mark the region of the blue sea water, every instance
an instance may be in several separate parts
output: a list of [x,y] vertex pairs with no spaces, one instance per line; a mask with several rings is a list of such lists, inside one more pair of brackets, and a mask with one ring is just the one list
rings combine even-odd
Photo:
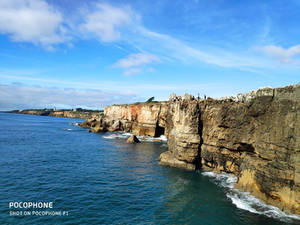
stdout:
[[[0,113],[0,224],[139,224],[222,224],[226,225],[251,224],[256,225],[299,224],[299,220],[291,218],[271,207],[267,207],[258,203],[248,195],[232,190],[230,181],[231,177],[224,175],[216,176],[212,173],[192,172],[158,165],[157,159],[161,153],[167,149],[166,144],[162,142],[144,142],[140,144],[127,144],[125,139],[104,138],[110,135],[90,133],[73,123],[83,121],[79,119],[73,119]],[[53,209],[46,209],[52,211],[68,212],[68,215],[39,216],[35,215],[22,216],[10,215],[10,211],[18,211],[9,207],[9,203],[18,201],[45,202],[53,202]],[[257,205],[251,206],[250,201]]]

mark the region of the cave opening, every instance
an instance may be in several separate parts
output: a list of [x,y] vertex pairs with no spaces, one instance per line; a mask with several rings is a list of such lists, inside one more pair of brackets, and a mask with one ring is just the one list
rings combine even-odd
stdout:
[[255,150],[252,144],[243,143],[241,142],[237,148],[237,151],[241,152],[245,152],[254,153],[255,151]]
[[158,125],[156,125],[155,132],[155,137],[160,137],[160,136],[165,134],[165,128]]

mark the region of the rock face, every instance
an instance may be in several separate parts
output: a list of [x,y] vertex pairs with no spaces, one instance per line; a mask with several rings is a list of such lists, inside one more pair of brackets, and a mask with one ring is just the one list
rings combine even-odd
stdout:
[[78,125],[84,128],[91,128],[91,131],[96,133],[110,131],[110,132],[119,131],[131,132],[135,135],[140,136],[145,136],[158,137],[162,135],[166,135],[167,131],[165,129],[166,125],[166,121],[168,110],[168,104],[164,102],[160,102],[156,103],[142,103],[130,105],[114,105],[105,107],[104,114],[98,114],[96,119],[95,117],[87,120]]
[[278,207],[287,212],[300,214],[300,84],[281,88],[265,88],[245,94],[240,94],[235,97],[228,97],[216,100],[211,98],[203,99],[196,99],[192,96],[186,94],[181,97],[171,95],[169,102],[135,104],[131,105],[114,105],[105,108],[104,114],[95,119],[85,121],[81,126],[91,128],[100,132],[107,130],[132,132],[136,135],[147,135],[155,137],[164,134],[168,139],[168,151],[161,154],[159,158],[159,164],[194,170],[202,168],[202,169],[235,174],[239,178],[236,187],[249,192],[269,203]]
[[[198,102],[194,100],[192,96],[184,96],[183,98],[177,99],[171,99],[169,105],[167,117],[168,142],[169,152],[161,155],[160,158],[160,164],[165,165],[171,164],[169,165],[190,169],[196,169],[196,162],[198,158],[199,150],[201,139],[199,131],[200,115],[200,110]],[[173,159],[169,156],[173,155]]]
[[[154,137],[157,137],[165,133],[166,119],[168,104],[160,102],[161,103],[145,103],[129,105],[116,105],[105,107],[104,114],[106,120],[110,131],[115,130],[114,127],[119,126],[119,130],[123,130],[127,132],[131,132],[136,135],[146,135]],[[114,125],[117,121],[118,125]]]
[[232,173],[238,176],[236,187],[248,191],[267,202],[280,208],[285,211],[300,214],[300,112],[300,85],[274,89],[262,89],[247,95],[239,95],[237,99],[213,100],[196,100],[177,97],[172,96],[169,103],[169,113],[167,119],[167,127],[169,131],[168,142],[169,151],[160,155],[160,164],[182,167],[189,169],[201,168]]

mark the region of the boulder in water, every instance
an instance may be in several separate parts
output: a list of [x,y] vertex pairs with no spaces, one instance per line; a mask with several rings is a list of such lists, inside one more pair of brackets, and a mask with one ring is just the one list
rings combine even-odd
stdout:
[[134,135],[130,136],[127,140],[127,143],[140,143],[140,140]]

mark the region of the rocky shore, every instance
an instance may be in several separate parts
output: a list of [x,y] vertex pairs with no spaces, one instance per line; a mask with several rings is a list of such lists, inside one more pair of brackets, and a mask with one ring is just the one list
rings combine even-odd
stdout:
[[80,111],[72,110],[55,110],[55,111],[51,109],[31,109],[27,110],[14,110],[9,112],[9,113],[26,114],[42,116],[51,116],[58,117],[75,118],[90,119],[92,118],[97,119],[102,117],[103,112],[99,111],[85,110],[78,110]]
[[118,131],[131,132],[136,135],[146,135],[154,137],[165,135],[168,139],[168,151],[161,154],[159,160],[160,164],[192,170],[201,169],[235,174],[238,178],[236,188],[247,191],[269,203],[278,207],[284,211],[291,213],[300,214],[300,84],[279,88],[265,88],[245,94],[240,94],[236,97],[228,97],[220,99],[197,99],[190,95],[178,96],[172,94],[168,102],[146,103],[127,105],[114,105],[105,107],[104,113],[82,123],[81,127],[90,128],[92,132]]

